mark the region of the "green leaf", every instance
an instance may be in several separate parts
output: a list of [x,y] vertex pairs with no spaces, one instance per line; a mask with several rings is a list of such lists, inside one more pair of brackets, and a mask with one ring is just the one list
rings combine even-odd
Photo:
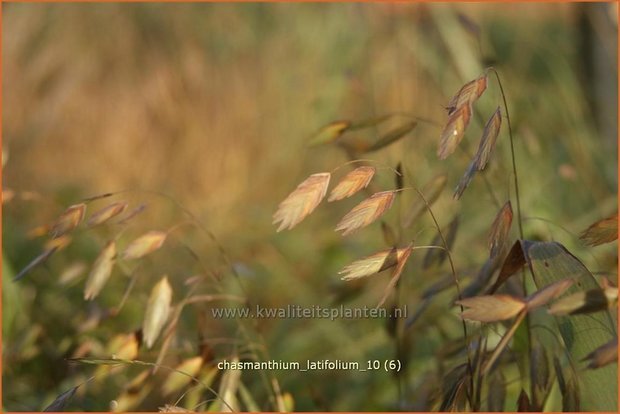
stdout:
[[[596,280],[583,264],[560,244],[555,242],[533,242],[522,245],[527,254],[527,258],[534,275],[534,281],[539,289],[565,278],[573,278],[578,282],[566,292],[570,294],[582,290],[588,290],[598,287]],[[586,315],[575,315],[556,318],[560,332],[572,361],[577,362],[583,359],[592,351],[616,337],[616,322],[609,311],[603,311]],[[595,370],[579,370],[579,377],[580,383],[579,392],[580,408],[584,411],[617,411],[618,390],[617,379],[617,363]]]

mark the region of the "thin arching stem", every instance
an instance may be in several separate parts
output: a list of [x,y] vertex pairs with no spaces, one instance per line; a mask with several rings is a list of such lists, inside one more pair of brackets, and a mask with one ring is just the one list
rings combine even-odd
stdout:
[[[434,223],[440,237],[448,258],[459,301],[462,300],[461,288],[449,247],[438,222],[428,202],[421,191],[417,188],[414,188],[424,203]],[[470,382],[469,389],[467,393],[470,405],[473,409],[472,397],[471,393],[473,392],[473,374],[472,359],[470,355],[468,335],[467,326],[465,321],[461,319],[465,344],[465,348],[467,357],[467,366]],[[464,310],[463,305],[459,305],[462,313]]]
[[509,138],[511,149],[512,166],[515,189],[515,195],[516,199],[519,234],[521,239],[523,240],[524,236],[522,224],[522,220],[520,200],[518,177],[516,163],[513,134],[511,124],[508,106],[503,86],[498,73],[493,67],[487,69],[494,73],[498,83],[502,97],[504,109],[506,113],[506,117],[508,128]]

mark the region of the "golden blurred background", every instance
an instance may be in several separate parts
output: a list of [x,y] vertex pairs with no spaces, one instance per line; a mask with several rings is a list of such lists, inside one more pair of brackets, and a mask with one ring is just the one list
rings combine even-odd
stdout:
[[[411,116],[422,120],[413,132],[390,147],[368,155],[386,168],[402,162],[406,185],[421,186],[440,172],[448,175],[448,188],[434,208],[443,227],[458,213],[462,223],[454,250],[467,277],[486,255],[486,233],[496,211],[492,194],[503,202],[513,194],[508,136],[503,131],[484,181],[478,176],[458,203],[450,195],[465,170],[486,120],[475,117],[460,150],[445,162],[437,159],[436,150],[448,100],[462,85],[493,65],[502,77],[514,129],[526,238],[559,240],[581,258],[592,271],[613,272],[618,258],[614,245],[589,253],[575,236],[591,223],[617,211],[617,3],[409,4],[405,3],[67,4],[14,4],[2,4],[3,189],[17,195],[3,206],[3,261],[17,272],[31,260],[41,246],[26,235],[29,230],[58,216],[67,206],[89,196],[124,190],[133,203],[148,202],[153,208],[140,224],[145,230],[182,220],[182,214],[145,191],[163,192],[197,216],[218,239],[248,283],[247,288],[255,300],[273,305],[326,303],[343,285],[336,274],[343,266],[384,246],[379,228],[370,228],[350,239],[333,232],[334,224],[355,204],[322,207],[294,230],[277,234],[271,220],[278,205],[308,174],[332,170],[349,159],[334,146],[307,147],[315,131],[335,120],[361,120],[393,112],[404,115],[359,133],[370,141]],[[3,405],[10,410],[40,410],[70,384],[61,358],[76,347],[74,329],[55,325],[75,316],[69,305],[82,309],[80,285],[57,287],[40,275],[19,285],[4,282],[5,304],[13,307],[4,316]],[[381,355],[392,350],[387,334],[371,322],[266,322],[261,327],[274,358],[315,355]],[[393,409],[395,397],[387,378],[344,378],[332,373],[325,382],[315,378],[309,391],[307,377],[284,376],[283,387],[292,392],[298,409]],[[81,256],[91,263],[104,239],[98,236],[78,247],[82,250],[50,265],[52,276]],[[142,294],[127,318],[118,318],[114,329],[97,333],[103,343],[114,332],[133,329],[147,293]],[[502,102],[497,84],[492,81],[479,106],[487,114]],[[424,217],[407,235],[429,243],[433,237],[431,218]],[[358,304],[375,303],[387,280],[370,280]],[[416,346],[411,359],[421,366],[437,345],[431,341]],[[417,281],[418,268],[406,278],[413,309],[420,287],[434,280]],[[17,351],[22,341],[33,336],[39,351],[26,357]],[[383,189],[393,186],[393,174],[383,167],[376,180]],[[81,402],[84,409],[109,409],[92,394]],[[175,265],[156,263],[156,272],[173,272],[183,268],[183,255]],[[205,261],[219,261],[217,249],[206,241]],[[109,303],[122,294],[123,285],[114,285],[106,297]],[[401,211],[405,211],[416,195],[403,192]],[[422,389],[426,378],[414,373],[413,388]],[[101,394],[114,399],[115,388]],[[399,224],[394,214],[387,221]]]

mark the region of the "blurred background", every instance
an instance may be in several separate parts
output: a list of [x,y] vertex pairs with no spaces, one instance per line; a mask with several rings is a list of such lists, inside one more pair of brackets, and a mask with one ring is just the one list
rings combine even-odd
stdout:
[[[540,4],[3,4],[2,46],[3,252],[3,408],[9,411],[39,411],[62,392],[90,377],[91,367],[67,365],[65,357],[101,354],[113,336],[138,329],[151,286],[165,273],[170,274],[175,303],[184,295],[183,279],[201,270],[183,247],[187,243],[220,279],[218,290],[245,294],[264,306],[352,304],[375,306],[388,279],[382,274],[352,287],[340,281],[337,273],[345,265],[386,247],[378,223],[346,239],[332,230],[337,222],[360,198],[323,206],[294,230],[276,233],[271,221],[278,204],[309,174],[332,170],[349,159],[337,146],[308,147],[307,143],[320,127],[337,120],[362,120],[390,113],[404,114],[358,134],[370,141],[414,116],[420,120],[417,129],[393,145],[365,156],[393,169],[401,161],[407,186],[422,186],[438,174],[447,174],[447,185],[434,210],[443,228],[458,214],[461,220],[453,251],[465,279],[485,263],[487,232],[499,207],[513,194],[509,142],[504,123],[491,165],[472,182],[460,201],[452,200],[452,191],[469,163],[487,118],[502,100],[493,76],[460,150],[443,162],[435,154],[448,100],[465,83],[492,66],[499,71],[507,97],[514,134],[526,238],[560,241],[595,273],[616,278],[616,245],[586,250],[576,236],[590,224],[617,211],[617,5],[600,3]],[[187,219],[182,207],[197,217],[211,235],[196,229],[178,233],[160,254],[149,260],[121,314],[110,318],[100,317],[123,296],[127,279],[119,274],[93,303],[82,300],[83,280],[106,239],[119,231],[114,228],[78,232],[70,246],[16,285],[9,279],[39,254],[45,241],[31,232],[86,196],[129,190],[112,198],[148,206],[126,232],[129,239],[147,230],[164,229]],[[280,385],[297,410],[364,410],[417,409],[435,378],[429,360],[446,335],[459,336],[459,324],[445,299],[423,322],[410,341],[407,395],[400,397],[390,373],[275,373]],[[288,360],[392,358],[394,350],[385,320],[267,320],[252,327],[272,358]],[[207,319],[205,309],[183,313],[178,334],[165,362],[171,366],[204,350],[196,338],[234,337],[233,328]],[[80,390],[67,409],[106,411],[140,370],[128,370]],[[413,310],[419,302],[419,292],[447,272],[446,264],[430,273],[421,270],[421,258],[413,257],[403,277],[404,302]],[[425,215],[404,233],[425,245],[433,240],[432,220]],[[250,375],[242,380],[261,408],[272,410],[263,381]],[[416,195],[404,191],[398,206],[385,217],[386,223],[396,229]],[[150,410],[177,399],[152,392],[128,408]],[[394,173],[383,167],[375,180],[380,189],[394,188]],[[216,359],[230,354],[230,345],[210,343]],[[155,361],[156,351],[140,350],[139,360]]]

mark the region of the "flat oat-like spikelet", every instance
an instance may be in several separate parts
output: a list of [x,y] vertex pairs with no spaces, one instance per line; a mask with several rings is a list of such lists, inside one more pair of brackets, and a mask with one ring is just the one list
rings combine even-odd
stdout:
[[84,300],[92,300],[98,295],[109,278],[112,272],[114,261],[116,254],[116,246],[114,241],[110,241],[104,248],[99,255],[96,260],[86,282],[84,293]]
[[361,166],[350,172],[345,176],[331,192],[327,202],[330,202],[340,200],[349,197],[353,195],[362,189],[367,187],[376,172],[376,168],[369,166]]
[[469,164],[468,168],[460,180],[457,186],[454,191],[453,197],[455,200],[459,200],[466,189],[475,175],[476,173],[476,165],[474,160]]
[[165,275],[152,289],[148,302],[142,326],[144,341],[148,349],[152,347],[168,318],[170,311],[170,305],[172,297],[172,289]]
[[590,246],[596,246],[614,241],[618,238],[618,214],[616,213],[615,215],[598,221],[590,226],[586,230],[581,233],[580,238],[586,244]]
[[451,98],[447,108],[448,114],[450,115],[462,106],[468,105],[472,105],[475,100],[476,100],[483,94],[487,87],[487,76],[485,74],[467,83]]
[[463,138],[466,129],[470,122],[472,110],[470,105],[467,104],[462,106],[451,113],[447,123],[441,134],[439,146],[437,154],[440,159],[445,159],[454,152],[456,148]]
[[81,203],[69,206],[55,222],[51,225],[50,236],[55,239],[68,233],[75,229],[83,219],[87,204]]
[[286,229],[291,229],[311,213],[315,209],[325,196],[328,188],[331,175],[330,173],[318,173],[312,175],[302,182],[285,200],[281,202],[276,212],[273,216],[273,224],[280,223],[277,232]]
[[167,237],[167,233],[160,231],[149,231],[131,242],[125,249],[122,256],[123,259],[138,259],[159,249],[163,244]]
[[373,222],[387,211],[392,205],[396,192],[394,191],[385,191],[373,194],[371,197],[364,200],[356,206],[348,213],[343,217],[336,227],[335,231],[342,231],[342,235],[345,236],[353,232],[358,229],[366,226]]
[[501,117],[501,109],[498,107],[485,126],[477,153],[474,158],[474,163],[478,171],[484,170],[490,158],[490,156],[494,148],[500,130],[502,118]]
[[382,297],[377,306],[377,308],[383,305],[398,282],[405,266],[411,253],[413,249],[413,244],[411,244],[406,248],[397,250],[397,265],[394,271],[391,279],[385,289]]
[[357,279],[375,274],[392,267],[398,263],[399,251],[402,256],[402,251],[407,249],[394,249],[382,251],[353,262],[341,270],[339,274],[343,275],[341,279],[346,281]]
[[102,224],[106,222],[110,219],[120,214],[125,210],[128,205],[127,201],[120,201],[111,204],[96,212],[89,218],[87,222],[87,226],[90,227],[96,226]]
[[468,298],[456,301],[457,304],[466,308],[460,316],[464,319],[481,322],[494,322],[509,319],[515,316],[524,309],[526,305],[524,301],[509,295],[498,294],[496,295],[487,295]]

